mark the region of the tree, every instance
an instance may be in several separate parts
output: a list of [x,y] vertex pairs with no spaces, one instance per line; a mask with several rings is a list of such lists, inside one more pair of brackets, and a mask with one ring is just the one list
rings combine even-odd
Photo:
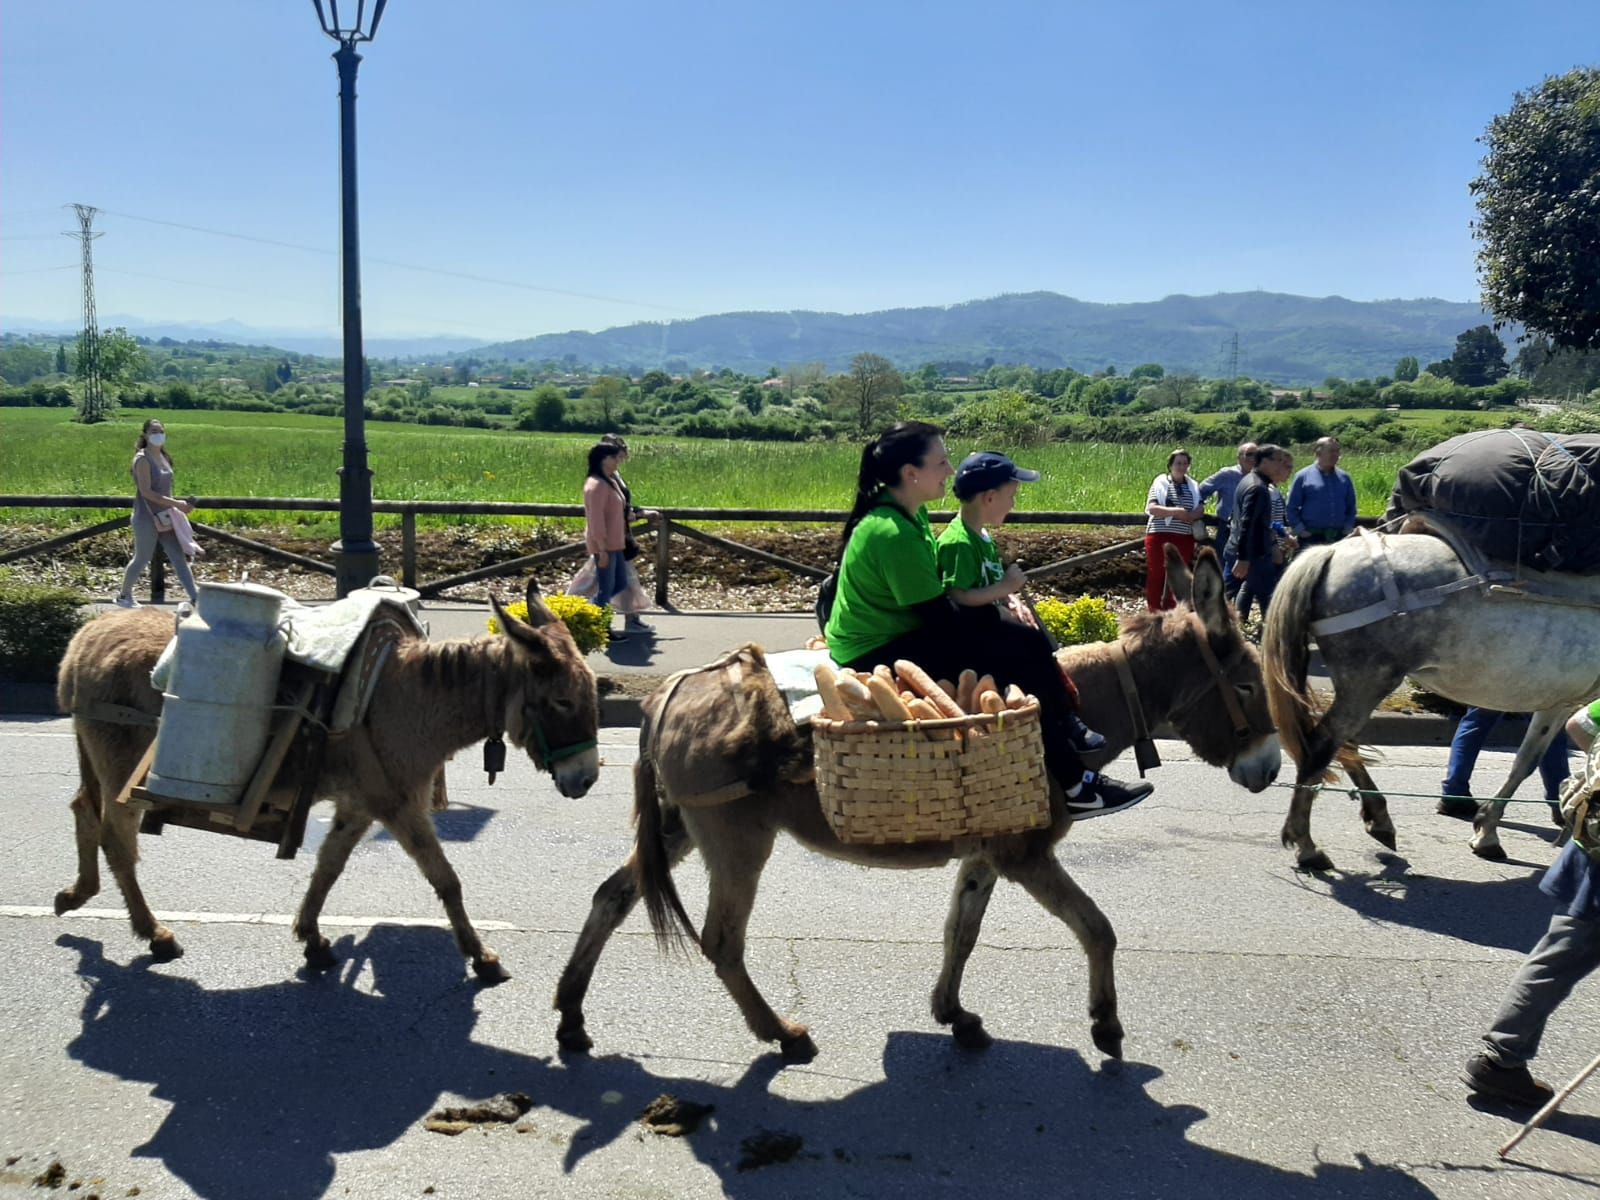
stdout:
[[[1201,381],[1192,374],[1182,373],[1169,376],[1155,376],[1155,381],[1140,390],[1137,397],[1147,400],[1152,408],[1190,408],[1201,393]],[[1136,374],[1130,373],[1129,379],[1133,380]]]
[[1129,373],[1129,378],[1138,379],[1161,380],[1165,374],[1164,367],[1156,363],[1146,363],[1134,367]]
[[560,389],[550,384],[544,384],[535,389],[525,400],[519,402],[515,409],[515,421],[517,428],[525,430],[554,431],[562,427],[566,413],[566,399]]
[[869,438],[887,415],[892,403],[903,391],[904,383],[899,373],[887,359],[873,353],[861,353],[852,358],[849,372],[836,378],[833,383],[836,401],[854,423],[859,436]]
[[[764,390],[761,386],[751,383],[747,383],[739,389],[737,399],[747,410],[751,416],[758,416],[763,409],[765,401]],[[776,378],[775,375],[768,378]]]
[[57,347],[55,366],[56,373],[63,375],[67,374],[69,369],[65,343],[59,343]]
[[1490,385],[1505,377],[1509,370],[1506,360],[1504,344],[1489,325],[1482,325],[1459,335],[1450,361],[1449,376],[1454,382],[1467,387],[1481,387]]
[[616,376],[603,376],[595,381],[586,391],[585,397],[596,402],[602,424],[609,428],[616,423],[616,417],[627,397],[628,391],[628,381]]
[[1394,372],[1394,379],[1398,381],[1407,382],[1415,381],[1419,373],[1419,362],[1415,356],[1404,356],[1398,360]]
[[1579,68],[1515,96],[1510,111],[1494,118],[1479,142],[1487,148],[1480,175],[1469,185],[1479,211],[1472,229],[1480,241],[1478,264],[1485,305],[1500,322],[1515,321],[1567,348],[1600,349],[1600,68]]
[[[95,366],[105,395],[109,395],[119,384],[144,378],[150,364],[143,348],[122,326],[99,332],[94,342],[93,357],[97,362],[91,362],[91,345],[83,335],[79,335],[75,355],[74,372],[80,381],[87,380]],[[78,420],[89,422],[104,420],[109,416],[109,402],[101,411],[90,411],[91,400],[86,389],[81,398]]]
[[654,369],[645,373],[642,377],[639,384],[640,391],[643,396],[650,396],[663,388],[670,386],[672,382],[672,377],[660,369]]

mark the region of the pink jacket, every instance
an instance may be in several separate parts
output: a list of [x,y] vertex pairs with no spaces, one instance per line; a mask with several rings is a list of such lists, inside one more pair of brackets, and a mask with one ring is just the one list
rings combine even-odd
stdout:
[[583,496],[586,519],[586,547],[591,554],[597,554],[603,550],[609,552],[621,552],[625,545],[626,521],[625,505],[619,489],[604,479],[589,476],[585,481]]

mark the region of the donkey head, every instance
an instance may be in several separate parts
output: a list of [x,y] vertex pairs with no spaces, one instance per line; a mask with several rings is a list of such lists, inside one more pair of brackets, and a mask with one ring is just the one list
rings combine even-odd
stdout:
[[513,744],[525,750],[536,766],[550,772],[563,796],[582,797],[597,781],[599,770],[598,748],[599,708],[596,680],[566,625],[543,602],[536,584],[530,580],[526,593],[528,617],[525,622],[513,617],[491,596],[491,603],[509,649],[504,683],[507,697],[506,732]]
[[1258,652],[1243,636],[1224,592],[1221,570],[1213,550],[1201,548],[1192,572],[1184,565],[1175,548],[1169,545],[1166,549],[1168,578],[1176,595],[1190,598],[1163,618],[1163,629],[1174,649],[1173,676],[1177,693],[1168,717],[1177,731],[1208,764],[1226,766],[1233,781],[1257,793],[1274,781],[1282,762],[1279,741],[1268,708]]

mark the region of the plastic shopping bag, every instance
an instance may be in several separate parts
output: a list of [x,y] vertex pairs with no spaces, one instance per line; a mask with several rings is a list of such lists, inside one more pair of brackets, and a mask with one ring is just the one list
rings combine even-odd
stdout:
[[584,560],[583,564],[567,584],[565,590],[566,594],[592,599],[598,594],[598,584],[595,560],[592,556]]

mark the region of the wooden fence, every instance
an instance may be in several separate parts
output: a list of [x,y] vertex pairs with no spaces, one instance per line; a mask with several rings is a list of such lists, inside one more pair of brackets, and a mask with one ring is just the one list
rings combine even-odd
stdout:
[[[662,515],[658,525],[640,522],[633,528],[655,532],[655,604],[669,610],[672,549],[677,538],[695,541],[727,553],[752,559],[813,579],[823,579],[827,570],[721,536],[690,524],[842,524],[848,514],[837,510],[777,510],[671,507],[655,509]],[[401,581],[430,598],[447,589],[493,577],[517,574],[562,558],[582,556],[586,547],[581,539],[463,573],[422,582],[418,579],[416,543],[418,515],[467,515],[583,518],[584,510],[580,505],[439,501],[373,501],[373,512],[400,515],[402,535]],[[1013,512],[1007,525],[1071,525],[1109,527],[1144,527],[1147,517],[1141,512]],[[336,500],[245,497],[206,497],[207,511],[337,512],[340,506]],[[194,522],[195,529],[209,537],[304,570],[335,576],[333,563],[292,553],[208,524]],[[121,516],[0,553],[0,565],[39,555],[126,527],[128,518]],[[127,497],[32,496],[0,495],[0,509],[19,508],[129,510],[132,502]],[[1142,550],[1142,531],[1139,537],[1028,570],[1033,580]],[[165,600],[164,559],[160,554],[153,557],[149,579],[152,601]],[[948,521],[953,513],[933,513],[934,522]]]

